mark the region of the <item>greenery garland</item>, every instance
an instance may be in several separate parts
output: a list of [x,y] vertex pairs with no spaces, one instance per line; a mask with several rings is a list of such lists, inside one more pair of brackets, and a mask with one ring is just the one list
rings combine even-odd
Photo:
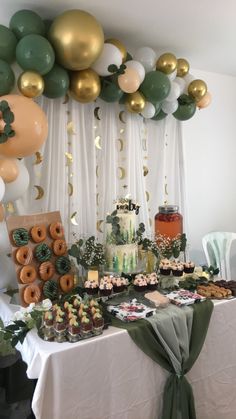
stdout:
[[15,131],[13,130],[11,125],[14,121],[14,114],[11,110],[9,105],[7,101],[3,100],[0,103],[0,107],[1,117],[5,123],[5,125],[3,129],[1,130],[0,135],[0,142],[1,144],[4,143],[10,138],[15,136]]

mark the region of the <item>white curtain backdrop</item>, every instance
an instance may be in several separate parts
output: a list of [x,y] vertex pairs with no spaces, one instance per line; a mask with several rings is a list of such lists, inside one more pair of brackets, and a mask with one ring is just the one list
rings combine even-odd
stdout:
[[186,232],[185,186],[181,123],[170,116],[161,121],[144,120],[141,116],[126,112],[123,106],[116,104],[108,104],[100,100],[86,105],[71,100],[52,100],[42,97],[37,101],[47,115],[49,126],[48,139],[39,153],[24,159],[30,175],[30,186],[24,197],[8,207],[13,212],[15,206],[17,213],[26,214],[60,210],[68,242],[74,241],[73,234],[85,236],[94,235],[101,239],[104,232],[106,215],[114,209],[114,199],[130,194],[133,200],[140,204],[140,213],[136,221],[145,223],[147,236],[154,233],[154,217],[158,210],[158,206],[166,203],[179,205],[185,221],[185,232]]

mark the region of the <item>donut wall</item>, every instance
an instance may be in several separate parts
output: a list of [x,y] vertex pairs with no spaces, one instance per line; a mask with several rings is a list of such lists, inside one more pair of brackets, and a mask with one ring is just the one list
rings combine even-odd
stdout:
[[43,291],[44,284],[49,280],[53,280],[57,282],[62,292],[69,292],[74,286],[74,277],[67,251],[67,246],[65,241],[64,232],[59,211],[54,212],[23,216],[9,216],[6,221],[12,249],[12,258],[15,265],[19,290],[21,305],[26,307],[33,302],[37,303],[44,298]]

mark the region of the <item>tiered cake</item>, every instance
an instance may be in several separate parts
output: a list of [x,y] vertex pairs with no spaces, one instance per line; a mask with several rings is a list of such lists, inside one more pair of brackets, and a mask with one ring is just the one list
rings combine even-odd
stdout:
[[126,273],[135,272],[138,260],[138,246],[135,241],[136,229],[136,215],[139,211],[139,206],[135,204],[129,199],[121,199],[116,202],[116,210],[110,215],[108,215],[106,222],[106,251],[107,269],[112,272],[122,272]]

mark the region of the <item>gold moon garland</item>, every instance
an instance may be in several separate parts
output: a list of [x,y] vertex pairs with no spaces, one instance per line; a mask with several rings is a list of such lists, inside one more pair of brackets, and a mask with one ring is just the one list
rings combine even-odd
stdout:
[[44,189],[39,185],[35,185],[33,186],[37,189],[37,193],[38,191],[36,198],[35,196],[35,200],[38,200],[43,198],[44,194]]

